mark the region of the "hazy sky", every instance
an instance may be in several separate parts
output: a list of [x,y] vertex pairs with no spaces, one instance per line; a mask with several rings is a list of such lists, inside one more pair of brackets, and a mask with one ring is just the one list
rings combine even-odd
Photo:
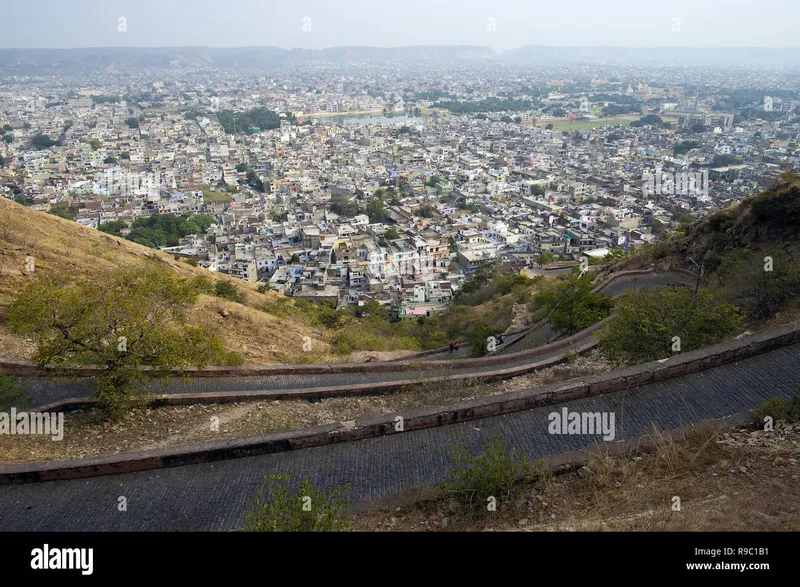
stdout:
[[[800,47],[797,25],[800,20],[800,0],[309,0],[0,0],[0,48],[61,48],[115,46],[205,46],[218,47],[271,46],[315,49],[344,45],[382,46],[472,44],[503,50],[530,44],[638,47],[651,46],[745,46]],[[119,31],[118,18],[125,17],[128,31]]]

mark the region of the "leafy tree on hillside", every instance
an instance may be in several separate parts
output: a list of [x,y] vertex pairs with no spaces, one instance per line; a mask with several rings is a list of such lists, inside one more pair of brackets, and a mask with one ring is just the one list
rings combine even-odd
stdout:
[[[61,278],[41,277],[30,283],[13,302],[9,311],[9,323],[15,332],[32,338],[36,346],[35,359],[39,364],[103,366],[104,372],[92,380],[92,387],[101,406],[109,417],[118,416],[127,399],[141,397],[147,378],[168,376],[170,368],[201,367],[225,356],[223,345],[210,331],[187,323],[187,312],[197,299],[198,289],[192,281],[176,277],[166,266],[149,263],[145,266],[118,268],[94,279],[69,280]],[[139,369],[144,366],[152,367],[148,372]]]
[[605,294],[592,292],[593,285],[590,277],[579,277],[560,283],[554,290],[544,291],[537,295],[535,300],[540,306],[544,306],[551,312],[549,318],[555,331],[561,334],[569,335],[580,331],[607,317],[611,312],[614,305],[614,300]]
[[756,321],[768,320],[787,307],[790,301],[800,297],[800,267],[791,255],[777,246],[767,246],[755,250],[735,249],[720,256],[718,265],[709,280],[714,289],[727,301],[741,307],[747,318]]
[[480,357],[484,356],[489,352],[488,348],[489,338],[501,334],[501,329],[489,326],[484,320],[475,320],[471,325],[465,336],[465,340],[469,343],[469,357]]
[[49,211],[49,214],[68,220],[75,221],[75,217],[69,209],[61,208],[54,208]]

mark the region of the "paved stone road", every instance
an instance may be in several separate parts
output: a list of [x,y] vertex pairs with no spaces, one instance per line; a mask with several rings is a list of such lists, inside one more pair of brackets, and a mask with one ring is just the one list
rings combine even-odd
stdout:
[[[523,366],[560,355],[562,351],[558,350],[531,359],[524,359],[500,365],[492,365],[480,367],[471,367],[459,362],[443,365],[441,369],[422,371],[405,367],[403,371],[380,373],[323,374],[315,375],[280,375],[266,376],[199,378],[171,378],[164,381],[154,381],[150,386],[150,392],[157,394],[175,394],[296,389],[309,389],[323,387],[331,387],[346,388],[351,385],[359,384],[389,382],[405,380],[419,380],[468,372],[486,372],[502,369]],[[28,392],[33,399],[33,406],[41,406],[62,399],[93,396],[88,379],[40,378],[22,379],[21,384]]]
[[[354,502],[441,482],[447,475],[446,446],[462,440],[475,451],[497,433],[503,434],[509,443],[531,458],[581,449],[598,442],[598,436],[548,435],[548,413],[561,410],[559,405],[543,408],[459,424],[404,433],[356,442],[242,459],[95,478],[0,487],[0,530],[55,531],[230,530],[242,527],[244,500],[255,497],[263,474],[288,472],[296,484],[306,475],[318,488],[327,489],[350,482]],[[651,432],[651,422],[666,430],[707,419],[721,417],[749,409],[773,396],[790,397],[800,380],[800,343],[745,360],[690,375],[630,390],[568,403],[569,411],[615,412],[617,441]],[[127,497],[128,512],[117,511],[118,497]]]
[[[692,279],[683,274],[658,273],[653,275],[633,276],[619,278],[602,289],[602,293],[615,298],[620,296],[629,288],[652,287],[661,287],[671,285],[682,285],[686,286],[693,285]],[[532,349],[553,342],[557,336],[548,322],[541,327],[523,336],[517,338],[499,352],[503,353],[513,353]]]
[[[158,394],[201,393],[312,388],[334,386],[344,387],[355,384],[387,382],[427,378],[438,375],[457,374],[457,369],[468,369],[481,372],[527,365],[532,359],[522,359],[515,362],[497,366],[470,368],[455,359],[441,370],[421,372],[398,365],[399,371],[392,373],[289,375],[250,377],[200,378],[181,379],[176,378],[150,384],[150,392]],[[33,378],[20,381],[33,399],[33,406],[40,406],[63,399],[92,396],[89,379]],[[657,274],[652,276],[619,279],[603,290],[610,295],[618,296],[628,287],[643,285],[656,287],[672,283],[679,283],[686,278],[680,274]],[[552,335],[551,329],[546,325],[530,336],[519,335],[508,337],[504,346],[499,349],[501,353],[521,351],[545,344]],[[458,352],[425,356],[424,361],[464,358],[467,354],[467,348],[463,345]],[[561,350],[536,357],[536,361],[559,355]]]

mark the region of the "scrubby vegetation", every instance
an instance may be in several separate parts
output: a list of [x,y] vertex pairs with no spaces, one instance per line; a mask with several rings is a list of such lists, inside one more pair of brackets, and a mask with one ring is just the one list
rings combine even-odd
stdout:
[[[165,265],[152,262],[140,267],[120,268],[109,272],[100,279],[74,282],[68,278],[41,277],[30,283],[11,304],[8,321],[15,332],[32,338],[36,346],[35,360],[42,365],[96,365],[104,368],[103,374],[93,378],[92,383],[97,399],[109,417],[117,416],[127,400],[141,396],[145,389],[145,379],[152,377],[165,377],[172,368],[200,367],[226,361],[225,349],[219,338],[207,329],[187,324],[186,314],[200,293],[194,281],[177,277]],[[146,373],[139,369],[144,366],[152,367]]]
[[[775,421],[780,420],[784,420],[788,422],[794,422],[800,419],[800,395],[796,395],[790,399],[774,397],[753,409],[753,414],[759,422],[764,422],[765,418],[770,417]],[[800,394],[800,386],[796,386],[795,392]]]
[[690,289],[674,286],[665,288],[644,288],[628,291],[617,301],[614,320],[606,327],[601,335],[601,348],[609,359],[635,363],[662,359],[679,352],[689,351],[718,343],[741,331],[742,321],[739,311],[733,306],[718,301],[710,291],[704,289],[695,294]]
[[527,460],[514,448],[510,448],[501,435],[497,435],[483,447],[480,454],[474,455],[463,443],[448,447],[451,464],[450,479],[442,484],[442,489],[450,496],[455,499],[461,511],[475,514],[483,512],[492,511],[508,505],[519,492],[523,483],[530,483],[545,480],[547,476],[543,463],[538,463]]
[[10,375],[0,374],[0,412],[8,412],[13,408],[20,410],[26,407],[30,403],[30,398],[26,391],[18,384],[16,379]]
[[272,474],[268,477],[264,476],[264,482],[256,499],[248,502],[248,510],[244,517],[247,530],[255,532],[333,532],[349,530],[349,519],[348,514],[350,486],[336,487],[328,495],[315,489],[308,478],[304,479],[298,491],[292,492],[289,487],[290,476]]

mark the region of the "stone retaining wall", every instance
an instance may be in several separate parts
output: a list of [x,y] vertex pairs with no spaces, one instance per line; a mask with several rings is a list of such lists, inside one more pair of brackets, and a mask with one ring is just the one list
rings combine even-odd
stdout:
[[[633,388],[715,367],[788,345],[800,342],[800,320],[781,327],[703,349],[681,354],[663,361],[652,362],[590,377],[583,380],[558,383],[497,396],[478,398],[447,406],[438,406],[362,419],[349,423],[326,425],[307,429],[267,434],[255,437],[145,451],[80,460],[0,466],[0,484],[21,483],[87,477],[185,465],[278,452],[351,441],[433,427],[526,410],[542,406],[569,402],[596,395]],[[403,418],[403,432],[395,430],[396,416]]]

